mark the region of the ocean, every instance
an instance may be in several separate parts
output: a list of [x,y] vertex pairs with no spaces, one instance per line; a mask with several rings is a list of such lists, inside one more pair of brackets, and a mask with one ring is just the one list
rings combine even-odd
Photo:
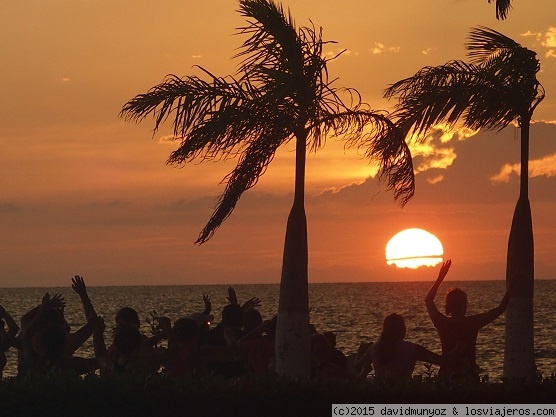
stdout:
[[[309,283],[311,322],[319,332],[332,331],[337,335],[337,346],[346,354],[354,353],[361,342],[372,342],[378,338],[384,316],[395,311],[405,317],[407,330],[406,340],[418,343],[437,353],[441,352],[438,335],[427,314],[423,300],[433,282],[406,282],[374,283]],[[150,326],[147,320],[151,311],[167,316],[173,320],[204,310],[203,294],[210,295],[215,322],[219,321],[222,308],[227,302],[227,285],[195,285],[191,286],[145,286],[89,287],[88,292],[98,314],[104,317],[107,327],[106,335],[108,344],[115,314],[121,307],[128,306],[136,309],[142,322],[142,330],[149,335]],[[535,352],[537,368],[545,377],[556,372],[556,279],[535,282]],[[45,292],[62,294],[66,300],[65,317],[74,332],[86,322],[79,298],[69,286],[62,288],[12,288],[0,289],[0,303],[18,323],[20,316],[39,303]],[[499,380],[502,374],[504,342],[504,315],[480,331],[477,343],[477,361],[483,375],[488,375],[491,381]],[[456,286],[467,292],[469,301],[468,315],[482,312],[498,305],[505,291],[505,283],[501,281],[464,281],[443,283],[436,299],[438,309],[443,310],[445,291]],[[277,312],[279,284],[261,284],[257,285],[234,285],[240,304],[253,296],[260,298],[262,305],[259,309],[265,318],[270,318]],[[16,355],[12,348],[8,353],[8,361],[3,377],[16,376]],[[76,354],[85,357],[93,356],[92,343],[89,339]],[[424,373],[425,366],[417,364],[415,373]]]

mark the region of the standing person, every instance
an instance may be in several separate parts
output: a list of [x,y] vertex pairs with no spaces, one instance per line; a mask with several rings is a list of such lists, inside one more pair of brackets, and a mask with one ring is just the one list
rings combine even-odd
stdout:
[[508,304],[512,286],[511,283],[498,306],[484,313],[466,316],[467,306],[467,294],[459,288],[454,288],[447,293],[445,303],[445,310],[447,315],[442,314],[437,308],[434,302],[438,289],[450,269],[451,260],[447,260],[442,265],[436,281],[425,298],[425,302],[428,313],[439,334],[443,353],[451,352],[458,345],[459,355],[451,361],[440,367],[439,376],[446,377],[451,379],[462,378],[473,380],[478,380],[478,367],[476,363],[476,342],[479,330],[499,317],[505,310]]

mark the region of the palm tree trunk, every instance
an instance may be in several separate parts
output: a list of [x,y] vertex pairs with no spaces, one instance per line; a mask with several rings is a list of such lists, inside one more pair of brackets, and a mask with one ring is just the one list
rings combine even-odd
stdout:
[[506,279],[507,285],[512,278],[516,280],[506,312],[505,343],[504,366],[503,374],[504,378],[532,381],[536,378],[536,368],[534,358],[534,318],[533,305],[534,283],[534,245],[531,210],[528,195],[529,125],[529,118],[522,120],[521,131],[521,154],[520,195],[514,213],[508,245]]
[[305,163],[306,157],[306,131],[297,133],[296,155],[295,193],[293,205],[288,218],[285,240],[279,300],[275,352],[277,373],[300,378],[309,378],[310,368],[310,333],[308,301],[308,258],[307,227],[304,204]]

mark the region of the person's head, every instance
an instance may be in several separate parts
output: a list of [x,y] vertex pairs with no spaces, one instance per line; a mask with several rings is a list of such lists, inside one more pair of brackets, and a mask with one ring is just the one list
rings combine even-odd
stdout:
[[113,343],[116,348],[120,354],[125,355],[129,355],[140,348],[141,340],[141,335],[137,327],[133,325],[125,324],[117,326],[116,330],[114,334],[114,338]]
[[61,357],[65,351],[66,337],[67,333],[63,325],[56,323],[46,323],[34,336],[34,340],[33,342],[35,350],[40,354],[50,359],[57,359]]
[[200,330],[197,321],[193,319],[189,318],[181,318],[176,320],[173,327],[174,332],[177,340],[182,343],[193,343],[197,341],[198,335]]
[[64,314],[64,308],[55,308],[47,310],[44,314],[43,319],[46,323],[53,323],[61,325],[64,329],[67,335],[71,332],[71,328],[69,324],[66,320]]
[[205,337],[208,333],[210,329],[211,322],[214,320],[214,316],[211,314],[207,314],[202,313],[198,312],[190,315],[188,318],[196,322],[198,329],[199,335],[198,333],[198,338],[201,339]]
[[222,325],[226,327],[230,327],[239,329],[242,327],[244,314],[242,309],[240,305],[234,304],[228,304],[223,308],[222,313],[222,322],[221,320]]
[[263,323],[263,319],[261,314],[258,310],[253,308],[245,312],[244,311],[243,326],[244,330],[246,333],[251,331],[256,328]]
[[331,355],[333,350],[333,348],[326,337],[322,334],[316,333],[311,336],[311,362],[312,366],[317,366],[326,362]]
[[458,288],[454,288],[448,292],[446,296],[445,307],[446,314],[454,316],[463,316],[466,314],[467,306],[467,294],[462,290]]
[[125,325],[130,325],[135,327],[138,329],[140,326],[140,322],[138,314],[136,310],[130,307],[122,307],[116,314],[115,318],[116,326]]
[[405,319],[400,314],[392,313],[385,318],[383,324],[383,328],[381,338],[398,341],[399,340],[404,340],[406,333]]
[[405,320],[400,314],[392,313],[384,319],[382,332],[378,342],[378,352],[379,360],[383,363],[389,362],[393,356],[395,345],[405,338],[406,332]]

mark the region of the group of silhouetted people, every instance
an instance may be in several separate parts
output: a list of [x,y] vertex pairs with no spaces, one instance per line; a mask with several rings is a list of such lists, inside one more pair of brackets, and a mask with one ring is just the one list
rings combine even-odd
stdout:
[[[265,320],[259,310],[260,299],[253,297],[240,305],[233,287],[228,289],[228,303],[221,312],[221,320],[215,327],[210,325],[214,319],[210,297],[203,294],[204,310],[173,321],[166,317],[153,315],[151,336],[143,334],[140,329],[140,321],[137,311],[130,307],[123,307],[115,314],[113,332],[108,344],[105,336],[106,323],[96,312],[90,299],[83,278],[76,275],[72,280],[72,288],[80,297],[87,323],[73,333],[64,316],[65,302],[61,295],[45,293],[40,304],[22,315],[19,326],[4,308],[0,305],[0,375],[6,364],[5,351],[15,347],[18,355],[18,376],[35,376],[55,374],[81,375],[96,372],[102,376],[134,375],[143,376],[161,372],[170,377],[180,378],[193,374],[204,376],[240,377],[249,373],[274,373],[274,360],[276,317]],[[319,332],[312,326],[310,373],[316,379],[365,380],[372,374],[376,380],[411,378],[417,361],[440,365],[439,378],[477,380],[478,372],[475,355],[477,335],[480,329],[504,313],[509,300],[511,285],[498,306],[484,313],[470,316],[466,315],[467,297],[463,290],[456,288],[446,293],[445,316],[435,307],[434,298],[451,265],[449,260],[443,263],[436,281],[425,298],[427,311],[440,337],[443,354],[437,354],[420,345],[405,341],[406,329],[404,318],[398,314],[390,314],[384,320],[382,332],[376,342],[362,344],[356,354],[346,356],[336,345],[336,335],[332,332]],[[94,357],[79,357],[75,352],[92,336]]]
[[510,285],[498,306],[484,313],[467,316],[467,296],[465,292],[457,287],[447,293],[445,303],[446,315],[440,312],[433,302],[439,287],[449,271],[451,264],[451,259],[442,264],[436,281],[425,298],[425,303],[429,316],[438,332],[443,353],[439,355],[417,344],[405,341],[406,329],[404,318],[397,314],[392,314],[386,317],[383,324],[383,329],[377,342],[369,346],[358,360],[364,374],[373,367],[376,379],[402,379],[411,377],[417,361],[425,362],[440,365],[438,376],[448,380],[455,380],[478,381],[479,375],[479,369],[476,362],[476,343],[479,330],[499,317],[505,310],[508,304],[512,286]]

